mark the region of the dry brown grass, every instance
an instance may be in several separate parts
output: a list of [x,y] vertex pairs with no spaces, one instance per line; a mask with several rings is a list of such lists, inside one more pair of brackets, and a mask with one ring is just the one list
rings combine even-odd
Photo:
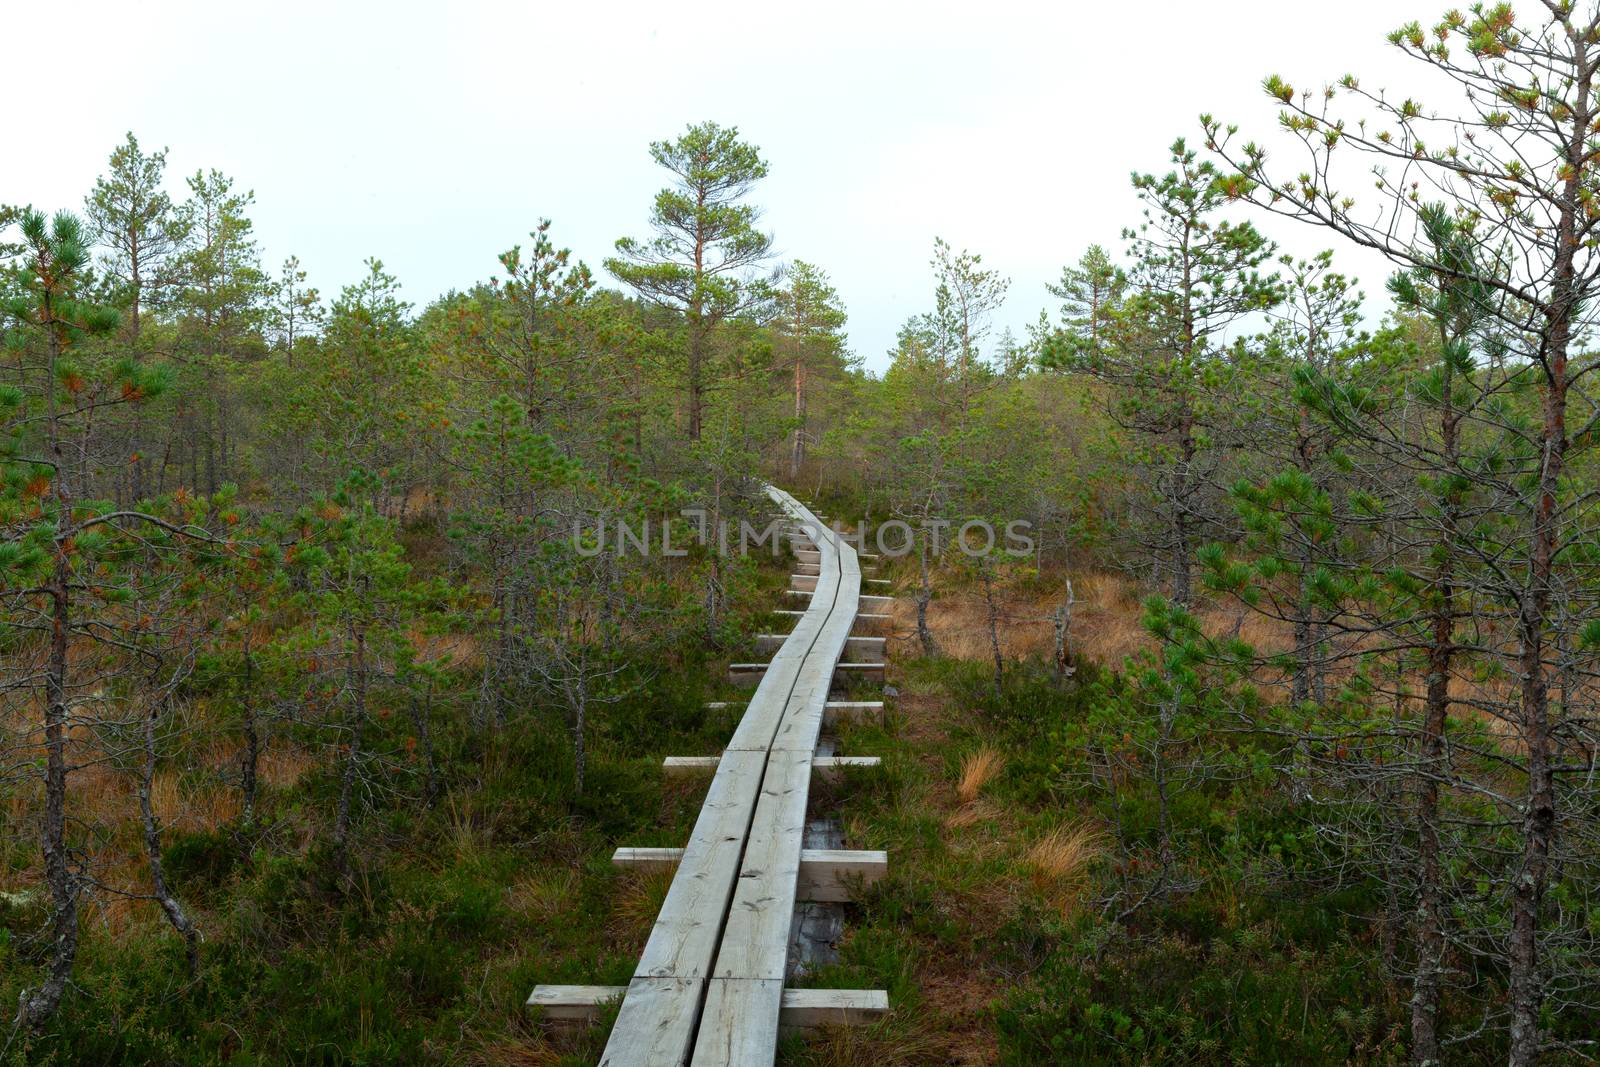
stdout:
[[1060,827],[1051,831],[1032,845],[1026,853],[1026,863],[1033,873],[1036,885],[1042,888],[1081,880],[1088,867],[1101,853],[1102,837],[1101,832],[1091,826],[1079,825],[1072,827]]
[[964,804],[971,804],[977,800],[983,789],[1003,772],[1006,758],[996,749],[984,746],[962,758],[961,771],[956,790],[959,801]]
[[541,1035],[527,1040],[511,1040],[485,1044],[469,1053],[464,1062],[472,1067],[558,1067],[565,1055]]
[[188,831],[213,830],[237,819],[241,811],[241,797],[237,789],[225,787],[218,783],[196,790],[182,790],[178,774],[169,770],[158,771],[152,781],[151,796],[152,808],[163,827]]
[[1031,872],[1035,888],[1066,918],[1076,911],[1090,885],[1090,867],[1102,853],[1103,835],[1095,828],[1086,824],[1073,827],[1061,827],[1051,831],[1032,845],[1025,855],[1025,863]]
[[[1065,579],[1071,578],[1074,596],[1069,643],[1073,653],[1099,663],[1118,665],[1126,658],[1156,647],[1143,625],[1143,600],[1148,591],[1124,575],[1101,571],[1045,576],[1043,593],[1036,582],[1019,589],[1000,582],[996,589],[1001,616],[999,633],[1002,655],[1009,660],[1050,657],[1054,648],[1054,615],[1065,592]],[[986,662],[992,656],[987,605],[978,589],[961,584],[950,574],[935,575],[936,598],[928,605],[928,623],[941,653],[957,659]],[[1233,606],[1207,605],[1197,611],[1205,631],[1214,635],[1235,633],[1261,650],[1275,652],[1290,647],[1291,629],[1281,622]],[[915,633],[916,601],[907,588],[895,600],[891,652],[908,658],[921,654]]]
[[986,800],[979,799],[963,805],[950,813],[944,822],[949,829],[965,829],[982,823],[995,822],[1004,813],[995,805]]
[[894,1026],[892,1022],[863,1028],[826,1028],[810,1035],[809,1060],[825,1067],[912,1067],[916,1065],[953,1062],[940,1055],[945,1046],[931,1036],[914,1032],[903,1026]]
[[268,745],[258,759],[258,776],[261,783],[270,787],[284,789],[292,787],[307,773],[317,766],[322,758],[316,753],[300,747],[284,744]]

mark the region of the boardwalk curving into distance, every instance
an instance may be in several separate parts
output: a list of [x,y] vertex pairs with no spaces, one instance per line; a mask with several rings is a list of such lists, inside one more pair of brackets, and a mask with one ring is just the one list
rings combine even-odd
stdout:
[[[606,1000],[622,997],[621,1007],[600,1063],[604,1067],[746,1067],[773,1063],[779,1027],[861,1022],[887,1010],[882,991],[784,989],[795,900],[844,900],[850,884],[875,878],[887,866],[884,853],[805,849],[804,835],[812,774],[836,773],[851,760],[815,757],[825,720],[881,704],[827,700],[865,599],[886,607],[886,597],[862,598],[858,553],[792,496],[769,485],[768,496],[791,518],[809,542],[793,584],[808,594],[791,633],[762,643],[777,648],[767,664],[745,665],[758,680],[745,712],[721,757],[668,758],[667,772],[712,771],[704,805],[684,849],[619,849],[614,862],[635,866],[678,864],[676,872],[632,979],[626,987],[540,986],[528,1000],[554,1018],[584,1018]],[[881,652],[876,663],[842,665],[882,669]],[[857,650],[882,646],[857,641]]]

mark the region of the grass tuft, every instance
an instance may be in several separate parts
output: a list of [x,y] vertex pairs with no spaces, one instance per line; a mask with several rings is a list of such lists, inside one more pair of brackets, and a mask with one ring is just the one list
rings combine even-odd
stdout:
[[975,802],[984,788],[1003,772],[1005,765],[1005,758],[998,750],[985,746],[963,757],[957,791],[958,797],[963,804],[971,804]]
[[1090,867],[1102,852],[1103,837],[1097,829],[1086,824],[1070,827],[1059,827],[1049,832],[1030,847],[1024,858],[1032,873],[1035,886],[1065,915],[1074,909],[1089,885]]

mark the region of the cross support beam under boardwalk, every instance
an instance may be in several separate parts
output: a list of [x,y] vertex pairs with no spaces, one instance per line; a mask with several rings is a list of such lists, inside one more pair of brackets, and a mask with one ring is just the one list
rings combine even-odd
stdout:
[[[884,990],[819,989],[784,989],[781,996],[779,1022],[782,1027],[796,1030],[869,1024],[888,1012],[888,996]],[[541,1009],[549,1020],[573,1023],[590,1023],[599,1018],[606,1006],[621,999],[629,987],[585,985],[540,985],[527,1000],[527,1007]]]
[[[831,780],[837,779],[845,770],[864,770],[878,768],[881,764],[880,758],[871,756],[815,756],[812,761],[813,776]],[[666,757],[662,763],[663,773],[669,777],[683,777],[714,772],[719,762],[720,756],[704,756],[700,757]]]
[[[882,662],[839,662],[834,665],[832,678],[835,683],[844,684],[854,679],[882,682],[886,676],[886,665]],[[758,662],[730,663],[727,676],[730,683],[742,686],[752,686],[760,683],[771,664]]]
[[[858,658],[865,656],[873,662],[883,661],[886,648],[886,638],[882,636],[866,636],[852,635],[846,638],[845,653]],[[772,652],[781,647],[788,636],[787,634],[769,633],[756,635],[756,645],[761,651]]]
[[884,714],[884,701],[831,701],[824,705],[824,726],[831,726],[841,722],[881,722]]
[[[888,873],[888,857],[885,851],[853,850],[801,849],[796,899],[815,902],[844,902],[852,899],[851,887],[874,884]],[[621,847],[614,852],[612,864],[620,868],[652,872],[673,870],[680,862],[685,850],[671,847]]]

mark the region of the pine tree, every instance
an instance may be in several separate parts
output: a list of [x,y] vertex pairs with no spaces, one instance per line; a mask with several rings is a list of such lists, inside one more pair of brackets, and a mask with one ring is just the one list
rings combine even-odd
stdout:
[[86,198],[85,209],[98,241],[110,250],[103,262],[106,272],[120,284],[116,303],[127,308],[124,324],[131,340],[138,345],[145,310],[161,306],[167,292],[175,283],[176,258],[182,246],[185,224],[163,186],[167,150],[145,153],[131,131],[109,157],[110,173],[97,179],[92,193]]
[[755,146],[739,140],[738,130],[708,122],[691,126],[674,141],[653,142],[652,158],[675,177],[675,183],[657,194],[650,222],[656,236],[644,241],[624,237],[615,243],[619,256],[606,260],[606,269],[646,299],[683,314],[687,331],[684,373],[687,405],[687,434],[692,441],[700,438],[707,390],[711,387],[714,333],[723,322],[750,309],[768,291],[752,274],[770,255],[774,238],[755,229],[761,215],[756,207],[743,202],[757,181],[767,176],[768,167]]
[[807,424],[809,395],[822,382],[837,378],[850,364],[843,327],[848,316],[825,272],[812,264],[797,260],[788,268],[787,284],[774,295],[777,314],[774,325],[779,347],[778,370],[787,369],[792,380],[794,427],[791,440],[789,471],[792,480],[798,479],[805,461],[806,447],[811,437]]

